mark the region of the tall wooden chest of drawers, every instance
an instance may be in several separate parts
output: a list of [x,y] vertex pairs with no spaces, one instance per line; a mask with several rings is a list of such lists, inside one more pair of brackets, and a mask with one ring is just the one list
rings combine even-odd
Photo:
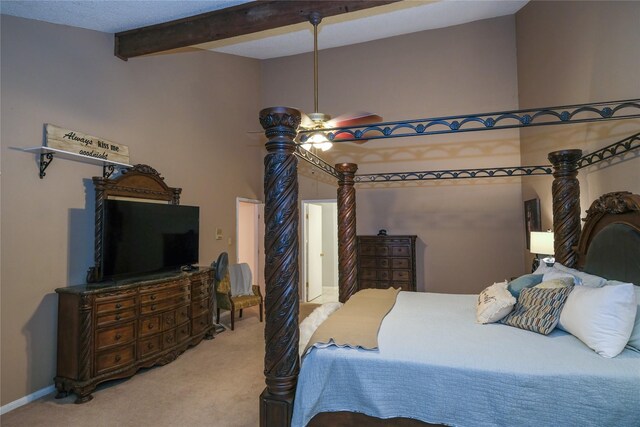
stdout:
[[195,271],[167,274],[142,279],[125,281],[110,285],[92,284],[55,289],[59,297],[57,374],[54,380],[58,393],[57,397],[63,397],[72,392],[77,395],[76,403],[82,403],[92,399],[91,395],[97,384],[109,380],[134,375],[140,368],[169,363],[189,347],[197,344],[204,338],[213,338],[213,292],[212,285],[213,271],[209,268],[200,268]]
[[357,236],[358,258],[358,289],[377,288],[383,289],[391,287],[400,288],[405,291],[416,291],[416,263],[415,248],[416,236]]

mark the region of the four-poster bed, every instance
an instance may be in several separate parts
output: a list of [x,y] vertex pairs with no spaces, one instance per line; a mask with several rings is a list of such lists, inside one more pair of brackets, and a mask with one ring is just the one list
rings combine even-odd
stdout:
[[[260,398],[260,418],[262,426],[290,426],[293,413],[293,405],[300,368],[298,353],[298,246],[297,156],[338,178],[339,299],[344,302],[357,291],[357,276],[355,243],[356,237],[355,183],[362,182],[473,178],[554,174],[552,186],[556,260],[568,267],[582,267],[587,248],[596,230],[602,230],[592,221],[617,222],[610,216],[623,215],[625,224],[640,235],[640,197],[622,192],[603,196],[597,205],[602,207],[585,226],[585,231],[580,236],[580,191],[577,177],[578,169],[640,147],[640,134],[636,134],[584,157],[581,150],[562,150],[549,153],[550,166],[521,166],[491,169],[406,172],[356,176],[357,165],[349,163],[337,165],[333,168],[317,156],[303,150],[294,141],[300,121],[300,111],[284,107],[274,107],[261,111],[260,120],[267,136],[265,164],[265,278],[266,282],[265,373],[267,386]],[[411,129],[417,134],[465,132],[470,131],[640,117],[640,103],[636,100],[489,114],[388,123],[358,128],[328,130],[330,140],[341,134],[340,141],[408,136],[406,129]],[[318,414],[308,425],[329,425],[342,425],[364,422],[359,414],[344,412],[336,416],[328,413]],[[608,278],[640,283],[640,270],[631,278],[607,270]],[[403,419],[396,425],[426,425],[420,421]],[[446,126],[446,130],[432,130],[431,126]],[[367,423],[376,423],[375,419],[367,418]],[[595,202],[590,211],[599,209]],[[468,123],[476,127],[464,129]],[[594,114],[584,118],[580,114]],[[534,122],[543,117],[545,122]],[[639,246],[635,255],[640,257]]]

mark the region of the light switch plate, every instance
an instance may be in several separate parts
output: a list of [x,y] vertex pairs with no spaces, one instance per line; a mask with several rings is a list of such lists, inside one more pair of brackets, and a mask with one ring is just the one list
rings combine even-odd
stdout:
[[223,234],[222,229],[220,228],[216,228],[216,240],[222,240]]

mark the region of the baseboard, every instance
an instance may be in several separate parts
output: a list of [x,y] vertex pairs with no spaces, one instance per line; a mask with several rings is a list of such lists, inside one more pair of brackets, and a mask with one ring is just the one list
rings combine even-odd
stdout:
[[0,407],[0,415],[4,415],[4,414],[38,399],[42,397],[55,391],[54,384],[44,388]]

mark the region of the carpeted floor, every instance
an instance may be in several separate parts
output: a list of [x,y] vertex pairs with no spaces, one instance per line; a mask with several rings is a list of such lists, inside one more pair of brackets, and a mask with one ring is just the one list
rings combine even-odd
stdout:
[[[189,349],[173,362],[164,366],[143,370],[136,375],[126,380],[113,381],[99,386],[92,401],[79,405],[74,404],[75,394],[60,400],[54,400],[54,393],[10,412],[0,417],[0,424],[4,427],[21,426],[66,426],[137,426],[198,426],[259,426],[259,396],[265,386],[263,373],[264,345],[264,323],[259,323],[257,308],[244,309],[243,318],[235,321],[235,331],[228,330],[217,335],[215,339],[201,342],[198,346]],[[228,325],[228,316],[221,316],[221,322]]]

